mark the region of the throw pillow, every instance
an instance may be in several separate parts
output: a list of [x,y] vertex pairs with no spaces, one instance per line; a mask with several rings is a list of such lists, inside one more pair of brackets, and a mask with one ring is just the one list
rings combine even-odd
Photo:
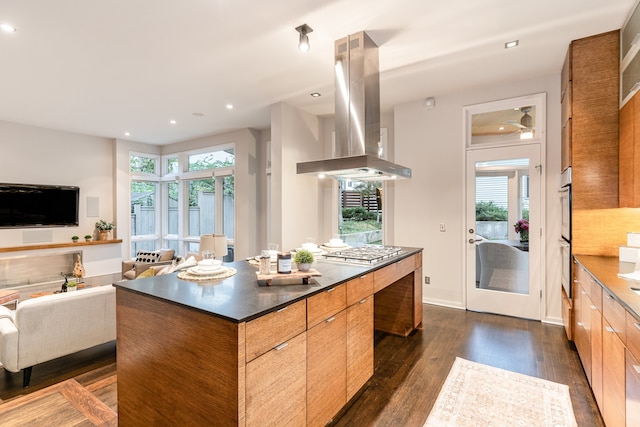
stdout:
[[141,250],[137,252],[136,261],[137,262],[154,263],[158,262],[158,261],[160,257],[160,252],[158,251],[153,251],[153,252]]
[[135,278],[137,279],[149,277],[153,277],[154,276],[154,272],[153,268],[149,268]]
[[159,260],[160,262],[165,261],[169,261],[173,259],[175,254],[175,253],[174,249],[160,249],[159,252],[160,252],[160,256]]

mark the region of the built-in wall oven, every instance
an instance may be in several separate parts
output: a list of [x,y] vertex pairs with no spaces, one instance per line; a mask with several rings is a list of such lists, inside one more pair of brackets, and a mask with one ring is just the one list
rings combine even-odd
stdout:
[[560,195],[562,214],[560,248],[562,256],[562,268],[561,283],[567,297],[571,298],[572,271],[571,248],[571,167],[562,172],[561,179],[561,187],[559,191]]

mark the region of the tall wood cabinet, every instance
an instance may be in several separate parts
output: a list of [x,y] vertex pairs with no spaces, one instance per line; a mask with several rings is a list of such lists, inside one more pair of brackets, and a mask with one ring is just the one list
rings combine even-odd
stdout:
[[620,136],[619,143],[619,207],[640,207],[640,96],[637,92],[620,110],[619,115]]
[[562,169],[571,166],[573,178],[572,186],[573,210],[618,208],[618,137],[619,83],[619,30],[606,33],[573,41],[569,47],[561,75],[562,123]]

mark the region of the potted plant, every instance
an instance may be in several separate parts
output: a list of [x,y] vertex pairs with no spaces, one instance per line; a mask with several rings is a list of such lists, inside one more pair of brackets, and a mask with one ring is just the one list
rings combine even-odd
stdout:
[[86,242],[90,242],[92,240],[93,236],[88,234],[84,236],[84,238]]
[[66,283],[67,287],[67,292],[69,292],[77,290],[77,282],[75,281],[70,281]]
[[111,232],[115,227],[115,226],[112,222],[108,222],[103,220],[98,220],[100,221],[96,222],[95,226],[98,231],[98,240],[110,240],[111,238]]
[[71,237],[73,238],[71,238],[74,243],[77,243],[79,239],[79,237],[75,235],[73,236]]
[[297,250],[293,261],[297,264],[299,271],[309,271],[311,265],[314,261],[314,257],[312,253],[308,250],[304,249]]

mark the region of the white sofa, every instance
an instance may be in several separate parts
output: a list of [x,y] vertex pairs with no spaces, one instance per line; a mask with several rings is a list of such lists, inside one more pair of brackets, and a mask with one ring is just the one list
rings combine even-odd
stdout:
[[14,311],[0,305],[0,362],[5,369],[12,372],[23,370],[23,387],[29,387],[32,366],[60,357],[112,341],[116,339],[116,316],[115,289],[111,284],[91,288],[39,297],[20,302]]

